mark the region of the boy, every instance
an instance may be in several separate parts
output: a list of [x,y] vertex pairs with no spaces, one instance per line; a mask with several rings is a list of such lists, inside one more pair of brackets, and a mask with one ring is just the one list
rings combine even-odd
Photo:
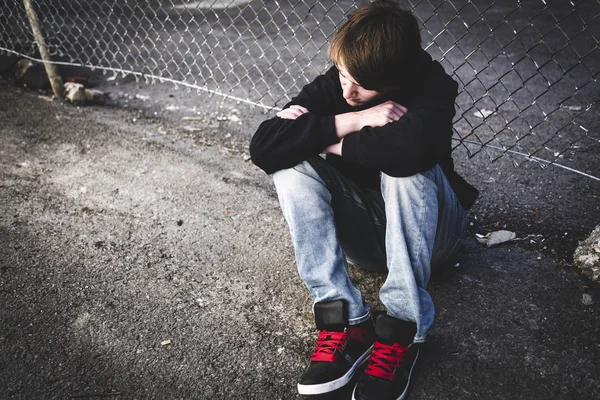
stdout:
[[[390,0],[381,0],[358,8],[332,39],[328,52],[334,66],[305,87],[277,116],[262,123],[251,140],[250,149],[253,162],[273,177],[283,213],[290,229],[299,274],[313,296],[316,327],[319,332],[311,360],[298,385],[299,394],[328,393],[347,384],[362,364],[367,364],[353,392],[353,400],[403,399],[421,346],[434,320],[434,305],[426,288],[432,269],[448,263],[455,254],[466,225],[466,211],[474,202],[479,193],[454,171],[451,153],[452,123],[458,86],[422,48],[418,24],[414,16]],[[387,272],[387,278],[380,291],[380,298],[387,311],[373,320],[359,288],[348,275],[347,262],[369,270]]]

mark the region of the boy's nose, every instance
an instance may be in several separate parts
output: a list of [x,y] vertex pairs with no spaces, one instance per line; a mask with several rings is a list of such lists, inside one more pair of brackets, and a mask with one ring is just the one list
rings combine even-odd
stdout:
[[343,97],[346,99],[350,99],[354,97],[356,92],[356,85],[350,83],[346,85],[343,90]]

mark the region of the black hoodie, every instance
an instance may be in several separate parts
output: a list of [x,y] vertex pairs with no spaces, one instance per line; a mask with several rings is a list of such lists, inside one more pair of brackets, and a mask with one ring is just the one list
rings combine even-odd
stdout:
[[338,114],[357,111],[391,100],[406,107],[409,111],[399,119],[380,127],[365,126],[360,131],[351,133],[344,137],[341,156],[327,154],[327,161],[347,177],[363,188],[379,189],[381,171],[393,177],[410,176],[427,170],[439,163],[464,208],[469,209],[478,197],[478,191],[455,172],[452,157],[452,121],[455,114],[454,102],[457,96],[457,83],[446,74],[442,66],[423,51],[416,64],[415,74],[407,79],[402,89],[387,92],[371,103],[356,107],[350,106],[343,97],[338,70],[334,67],[307,85],[284,108],[295,104],[306,108],[310,111],[293,120],[276,117],[265,121],[260,125],[250,144],[250,152],[253,162],[268,174],[294,166],[312,156],[320,154],[325,147],[339,142],[336,132],[334,117]]

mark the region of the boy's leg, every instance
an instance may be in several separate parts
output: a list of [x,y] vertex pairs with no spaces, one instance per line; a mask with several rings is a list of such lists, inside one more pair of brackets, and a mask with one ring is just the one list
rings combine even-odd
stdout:
[[395,178],[382,174],[382,193],[385,203],[386,219],[386,244],[388,276],[380,292],[380,297],[389,315],[405,321],[413,322],[418,326],[414,342],[423,342],[434,320],[434,307],[431,297],[426,289],[433,268],[440,266],[452,257],[463,235],[466,224],[466,214],[440,167],[436,166],[426,172],[403,178]]
[[364,268],[385,271],[384,226],[383,204],[379,193],[362,191],[320,157],[314,157],[292,168],[276,172],[273,177],[282,210],[291,232],[299,274],[311,293],[315,303],[342,300],[346,302],[350,325],[357,324],[369,318],[369,306],[364,303],[362,295],[356,283],[349,276],[343,247],[353,261],[359,262]]
[[366,368],[352,396],[353,400],[393,400],[404,399],[419,352],[419,348],[433,322],[434,312],[433,302],[426,288],[433,267],[437,267],[451,259],[462,236],[466,225],[466,216],[440,167],[436,166],[431,170],[407,178],[398,178],[382,175],[382,189],[387,217],[386,232],[386,241],[388,276],[380,292],[380,297],[387,310],[387,315],[379,315],[376,322],[374,348]]
[[[364,304],[360,290],[348,275],[346,261],[340,244],[354,243],[353,257],[373,262],[368,255],[379,254],[380,264],[385,265],[383,234],[383,224],[375,225],[374,213],[369,206],[371,194],[364,193],[318,156],[289,169],[276,172],[273,176],[283,213],[289,225],[296,254],[296,260],[299,273],[314,298],[314,316],[319,336],[308,367],[299,380],[298,391],[302,394],[318,394],[330,392],[347,384],[359,367],[368,359],[373,342],[374,329],[368,305]],[[383,212],[382,202],[379,201],[379,215]]]

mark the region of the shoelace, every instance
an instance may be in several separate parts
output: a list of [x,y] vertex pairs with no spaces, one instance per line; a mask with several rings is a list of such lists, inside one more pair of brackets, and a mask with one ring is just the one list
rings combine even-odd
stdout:
[[311,358],[311,361],[317,361],[334,362],[341,353],[346,345],[348,338],[347,332],[334,332],[323,330],[319,332],[319,334],[316,345]]
[[403,347],[397,343],[391,345],[387,345],[376,341],[369,361],[369,363],[365,371],[365,374],[389,380],[393,380],[395,370],[401,367],[404,361],[405,355],[409,348],[407,347]]

